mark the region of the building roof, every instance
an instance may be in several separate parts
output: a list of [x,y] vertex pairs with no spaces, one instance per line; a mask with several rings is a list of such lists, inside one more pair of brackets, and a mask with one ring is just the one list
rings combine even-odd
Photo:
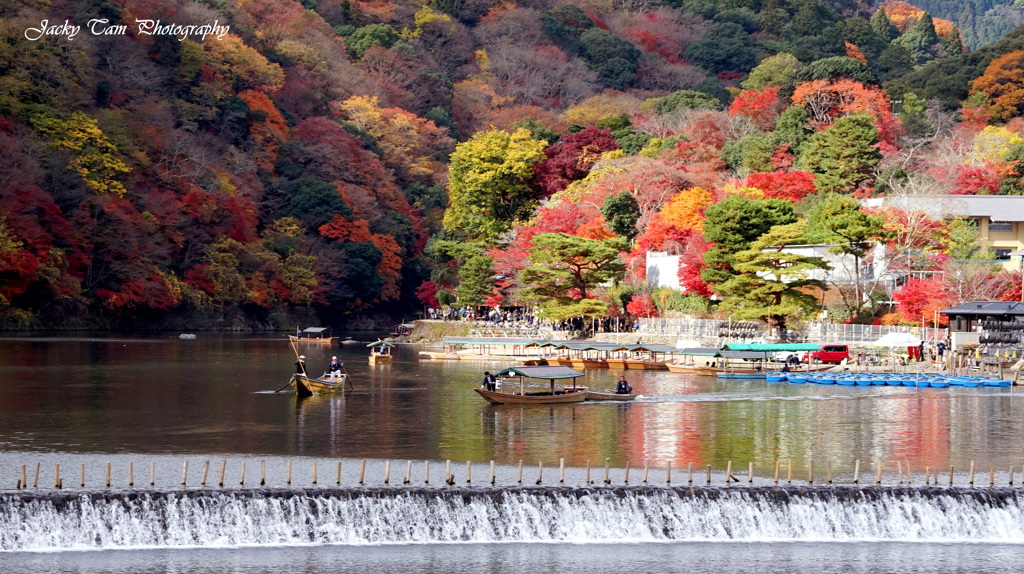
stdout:
[[951,217],[987,217],[994,222],[1024,222],[1024,196],[1002,195],[898,195],[885,198],[883,204],[905,210],[924,212],[931,218],[936,220]]
[[965,315],[988,316],[1001,315],[1020,316],[1024,316],[1024,303],[1008,301],[976,301],[963,304],[938,312],[943,315]]

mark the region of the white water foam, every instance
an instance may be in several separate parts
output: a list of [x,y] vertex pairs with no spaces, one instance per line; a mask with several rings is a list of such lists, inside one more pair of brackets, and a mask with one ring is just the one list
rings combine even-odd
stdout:
[[730,490],[527,489],[513,490],[468,489],[452,491],[378,491],[222,493],[142,493],[137,497],[85,496],[50,499],[0,495],[0,551],[43,551],[97,549],[181,547],[219,547],[344,544],[546,542],[598,543],[617,542],[725,541],[765,542],[822,541],[978,542],[1024,544],[1024,497],[1016,493],[921,493],[908,490],[871,493],[840,489],[829,491]]

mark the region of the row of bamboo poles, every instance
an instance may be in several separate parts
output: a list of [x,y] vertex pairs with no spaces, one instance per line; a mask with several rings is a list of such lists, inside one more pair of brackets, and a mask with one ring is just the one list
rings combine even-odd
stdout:
[[[792,460],[786,463],[784,476],[782,461],[775,461],[773,484],[778,485],[783,478],[788,486],[794,483],[794,471]],[[690,462],[686,470],[686,484],[695,485],[695,471],[703,470],[706,485],[712,485],[712,465],[705,465],[705,469],[698,469]],[[900,485],[913,485],[913,477],[909,461],[896,461]],[[940,476],[946,474],[945,469],[925,467],[924,486],[940,486]],[[743,482],[733,474],[733,463],[729,460],[725,474],[724,485],[729,486]],[[16,490],[28,489],[28,465],[22,464]],[[453,487],[457,481],[448,459],[445,464],[443,483]],[[413,483],[413,461],[409,460],[400,484],[409,485]],[[601,483],[612,486],[612,467],[606,458]],[[221,460],[216,486],[225,487],[227,460]],[[207,488],[211,461],[204,461],[199,486]],[[815,484],[815,463],[810,460],[804,484],[810,486]],[[136,487],[134,464],[129,461],[127,471],[127,488]],[[54,489],[64,488],[60,464],[54,467]],[[366,485],[366,458],[359,463],[358,485]],[[851,485],[861,485],[861,462],[856,460]],[[391,461],[384,461],[383,485],[391,485]],[[260,460],[258,486],[266,486],[266,461]],[[648,485],[652,470],[646,461],[642,467],[641,484]],[[187,488],[189,464],[187,460],[182,465],[180,487]],[[149,466],[148,483],[150,487],[156,487],[156,464],[151,462]],[[42,463],[36,463],[31,487],[38,490]],[[565,471],[564,458],[560,458],[558,469],[558,485],[565,485]],[[465,485],[473,484],[472,463],[468,460],[465,464]],[[883,466],[880,459],[876,461],[875,485],[882,485]],[[664,470],[664,485],[671,485],[673,481],[673,469],[670,462]],[[423,485],[430,485],[430,461],[423,461]],[[338,461],[334,470],[334,484],[340,486],[342,478],[342,462]],[[111,462],[106,462],[104,487],[112,488]],[[628,463],[621,469],[622,485],[630,485],[630,468]],[[246,461],[242,461],[237,485],[243,487],[246,483]],[[596,484],[592,477],[592,468],[588,459],[585,469],[585,485]],[[311,462],[311,486],[318,486],[318,464]],[[540,460],[537,467],[536,485],[543,485],[544,462]],[[975,464],[973,460],[969,468],[967,486],[975,487]],[[496,486],[495,461],[490,461],[488,484]],[[834,484],[832,466],[830,461],[826,465],[825,480],[828,485]],[[748,464],[746,482],[749,486],[754,484],[754,463]],[[292,462],[287,460],[285,482],[292,487]],[[517,472],[517,485],[523,485],[524,465],[520,459]],[[955,467],[951,464],[948,468],[948,487],[954,487]],[[990,466],[988,487],[996,487],[996,469]],[[81,464],[79,486],[85,489],[86,483],[85,464]],[[1015,468],[1010,466],[1008,485],[1013,487]]]

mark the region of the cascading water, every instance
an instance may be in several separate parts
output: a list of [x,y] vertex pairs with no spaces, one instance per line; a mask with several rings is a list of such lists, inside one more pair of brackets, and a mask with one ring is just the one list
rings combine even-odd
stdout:
[[1024,493],[1013,489],[807,488],[784,487],[731,489],[622,487],[616,488],[537,488],[248,490],[230,491],[190,490],[182,491],[9,493],[0,495],[0,551],[35,551],[161,547],[188,547],[477,542],[526,542],[793,541],[888,541],[1024,543]]

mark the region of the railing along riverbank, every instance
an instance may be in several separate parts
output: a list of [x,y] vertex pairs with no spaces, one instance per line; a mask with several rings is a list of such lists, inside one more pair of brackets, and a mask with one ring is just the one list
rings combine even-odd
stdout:
[[[834,468],[831,461],[795,466],[792,461],[776,461],[773,468],[755,470],[755,464],[735,465],[730,460],[724,469],[692,463],[682,468],[665,467],[653,468],[646,462],[639,466],[611,467],[609,460],[594,466],[587,460],[585,467],[566,467],[563,457],[556,465],[545,468],[543,459],[531,466],[520,460],[517,465],[476,464],[466,460],[464,465],[447,460],[440,469],[436,461],[432,472],[431,461],[374,461],[380,474],[367,473],[367,458],[344,465],[340,460],[325,466],[315,461],[299,470],[290,460],[271,474],[278,478],[277,484],[270,484],[266,461],[261,459],[254,469],[243,460],[229,468],[229,460],[204,461],[200,469],[190,469],[188,459],[181,463],[180,478],[176,472],[169,483],[167,473],[158,477],[156,462],[140,466],[137,474],[134,462],[128,462],[123,475],[115,475],[109,461],[100,469],[100,480],[87,481],[86,464],[69,469],[58,464],[44,470],[42,463],[20,465],[13,488],[15,492],[76,489],[104,490],[195,489],[235,489],[276,487],[295,488],[347,487],[402,488],[421,486],[443,488],[457,486],[519,487],[526,486],[725,486],[801,485],[856,486],[947,487],[987,488],[1024,486],[1024,464],[1012,465],[1003,470],[970,462],[968,467],[957,470],[954,465],[913,469],[907,460],[862,462],[858,460],[842,469]],[[1021,482],[1015,483],[1017,468],[1021,473]]]

